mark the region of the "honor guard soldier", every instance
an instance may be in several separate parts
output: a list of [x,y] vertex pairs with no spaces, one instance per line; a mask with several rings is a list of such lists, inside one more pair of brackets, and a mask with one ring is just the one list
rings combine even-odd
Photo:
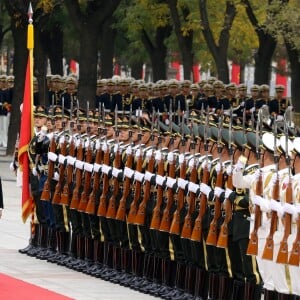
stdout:
[[108,83],[106,79],[99,79],[101,80],[97,80],[96,96],[95,103],[95,107],[97,108],[102,106],[103,103],[105,109],[109,111],[110,111],[111,105],[111,96],[107,89],[107,83]]
[[0,75],[0,147],[2,147],[6,148],[7,146],[8,124],[9,126],[8,122],[9,120],[8,115],[11,110],[11,103],[9,97],[7,86],[7,76],[5,75]]
[[276,85],[275,87],[275,91],[276,95],[275,96],[269,103],[269,110],[270,114],[273,118],[279,120],[277,121],[281,121],[283,120],[283,116],[287,107],[289,106],[289,101],[285,98],[283,96],[284,90],[284,86],[282,85]]
[[71,107],[71,102],[73,103],[73,107],[75,107],[77,102],[77,79],[73,76],[68,76],[65,81],[66,87],[65,86],[65,90],[60,96],[60,98],[58,102],[58,105],[62,105],[62,101],[64,101],[64,105],[66,109],[70,109]]
[[50,83],[50,87],[48,93],[48,103],[51,105],[59,105],[60,101],[61,95],[63,92],[61,85],[62,78],[60,75],[56,74],[57,75],[52,75],[49,82]]
[[120,79],[118,82],[119,90],[112,96],[111,111],[111,112],[115,112],[115,106],[119,112],[127,112],[130,110],[130,106],[132,99],[131,100],[130,87],[130,81],[127,79]]

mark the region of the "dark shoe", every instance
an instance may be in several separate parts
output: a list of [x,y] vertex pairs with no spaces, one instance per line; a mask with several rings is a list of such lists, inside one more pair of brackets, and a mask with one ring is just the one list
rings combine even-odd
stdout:
[[33,248],[34,248],[34,246],[30,244],[28,246],[22,249],[19,249],[18,252],[22,254],[26,254],[27,252]]

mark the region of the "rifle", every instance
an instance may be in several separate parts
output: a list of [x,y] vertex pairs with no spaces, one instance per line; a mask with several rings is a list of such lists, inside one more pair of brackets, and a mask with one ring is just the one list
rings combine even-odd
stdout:
[[84,176],[84,181],[83,190],[81,194],[80,201],[78,207],[78,211],[81,212],[85,212],[87,206],[91,183],[91,178],[92,174],[91,171],[87,170],[86,167],[87,165],[91,164],[93,157],[93,152],[91,147],[90,138],[90,130],[91,130],[89,122],[89,103],[87,100],[87,135],[88,133],[87,143],[85,151],[85,155]]
[[[150,197],[151,184],[151,180],[146,180],[144,186],[143,194],[143,198],[139,206],[135,219],[134,223],[137,225],[145,225],[146,207],[147,203]],[[147,176],[147,173],[152,174],[154,170],[155,161],[155,157],[153,147],[154,139],[155,137],[153,131],[154,122],[153,119],[154,115],[154,111],[153,110],[152,115],[151,133],[152,149],[148,151],[152,151],[151,155],[149,159],[146,174]]]
[[[221,203],[220,198],[216,196],[215,200],[214,209],[214,216],[212,221],[211,221],[209,230],[206,242],[208,245],[217,246],[218,242],[217,224],[218,220],[221,216]],[[221,144],[221,140],[218,140],[218,147],[219,159],[220,169],[217,175],[216,182],[215,186],[219,188],[223,188],[223,180],[222,159],[221,161],[222,155],[221,156],[222,149]],[[221,234],[222,232],[226,240],[228,237],[228,223],[231,219],[231,215],[230,206],[226,204],[227,212],[225,209],[225,213],[228,214],[228,219],[226,219],[226,223],[223,222],[221,228]],[[231,143],[232,129],[232,107],[230,110],[229,134],[229,139],[228,144],[229,152],[231,156],[231,165],[232,163],[232,147]],[[220,240],[218,247],[224,246],[224,242]],[[219,135],[219,139],[221,138]],[[223,226],[223,232],[222,230]]]
[[[247,251],[247,255],[257,255],[258,253],[258,230],[261,225],[262,211],[261,213],[260,206],[256,204],[255,203],[255,208],[254,215],[255,213],[254,227],[250,235],[250,239],[248,245]],[[261,157],[259,141],[259,136],[261,120],[260,115],[260,111],[258,114],[258,119],[256,125],[256,150],[257,160],[260,160]],[[262,196],[263,192],[262,172],[260,170],[260,175],[256,184],[256,195]],[[263,160],[261,160],[260,164],[260,168],[264,167],[263,166]]]
[[[272,209],[271,214],[271,221],[269,234],[267,238],[266,239],[266,243],[263,251],[262,258],[265,259],[269,260],[273,260],[274,244],[273,235],[274,237],[275,232],[277,229],[278,218],[277,211]],[[274,160],[276,167],[276,181],[273,187],[272,197],[271,201],[275,201],[280,202],[279,195],[279,185],[278,168],[279,158],[277,152],[277,124],[275,119],[274,121]]]
[[[162,185],[158,184],[157,186],[156,203],[155,207],[154,207],[151,221],[150,225],[150,229],[157,230],[159,230],[160,225],[161,221],[161,207],[163,199],[164,189]],[[164,171],[164,159],[162,151],[161,153],[161,148],[162,138],[160,135],[158,138],[158,145],[160,146],[159,150],[156,155],[155,160],[159,161],[158,162],[157,178],[160,177],[163,181]],[[157,122],[156,126],[159,130],[159,113],[157,116]]]
[[293,265],[298,267],[299,265],[300,244],[300,218],[298,213],[298,218],[296,222],[297,230],[295,240],[294,240],[292,248],[288,262],[289,265]]
[[[65,135],[65,131],[63,131],[62,139],[63,137],[63,141],[61,144],[59,140],[60,148],[60,154],[58,158],[60,164],[59,169],[59,179],[55,187],[54,195],[52,201],[53,204],[60,204],[61,200],[61,194],[63,186],[64,179],[64,175],[66,166],[65,162],[64,162],[66,154],[66,144],[67,146]],[[66,126],[64,119],[64,98],[62,98],[62,126],[63,130]]]
[[[195,191],[191,191],[190,187],[189,189],[189,193],[188,210],[184,220],[184,222],[181,233],[181,238],[189,239],[191,238],[192,230],[193,230],[192,223],[192,214],[195,208],[195,200],[196,196]],[[197,177],[197,173],[196,160],[194,155],[193,159],[194,161],[190,175],[190,181],[189,185],[192,185],[196,183]],[[193,140],[192,148],[195,149],[195,143]]]
[[[180,181],[182,181],[183,185],[185,185],[185,181],[186,175],[187,165],[186,160],[184,156],[184,154],[180,154],[183,156],[183,160],[181,163],[179,158],[180,168],[180,175],[178,180],[179,184],[178,182],[179,189],[177,197],[177,204],[176,209],[173,215],[172,222],[170,228],[170,234],[180,235],[180,211],[182,210],[184,203],[185,193],[185,189],[184,187],[180,187]],[[185,146],[185,140],[183,128],[184,124],[184,115],[182,115],[181,130],[181,135],[182,139],[181,142],[182,146]]]
[[[113,192],[111,197],[110,197],[108,205],[106,214],[106,218],[108,218],[115,219],[116,215],[116,200],[119,193],[119,181],[117,177],[113,177]],[[119,169],[121,166],[121,152],[119,142],[119,136],[118,121],[117,108],[116,106],[115,113],[115,134],[117,138],[116,150],[114,162],[114,168]]]
[[[116,219],[121,221],[125,221],[126,217],[126,201],[128,197],[130,192],[131,182],[131,178],[126,176],[124,184],[123,194],[121,199],[119,205],[116,216]],[[127,168],[131,169],[133,164],[133,155],[131,147],[131,142],[132,132],[130,124],[131,124],[132,105],[130,105],[129,127],[130,144],[126,151],[127,154],[127,158],[125,168]]]
[[[104,217],[106,216],[107,207],[106,202],[107,192],[108,194],[109,188],[109,179],[108,174],[102,172],[103,176],[103,186],[101,195],[99,200],[99,204],[97,214],[97,216]],[[106,128],[104,128],[105,142],[105,144],[104,149],[102,149],[104,152],[103,165],[109,166],[110,162],[110,150],[106,140],[106,136],[107,132],[106,133]]]
[[[54,161],[50,160],[49,159],[48,168],[48,175],[43,187],[43,190],[41,196],[41,200],[44,201],[49,201],[51,200],[50,189],[51,180],[52,180],[54,173]],[[54,132],[53,134],[50,143],[49,152],[55,153],[56,149],[56,144]],[[54,116],[54,98],[52,98],[52,116],[51,120],[52,128],[53,129],[55,125]]]
[[[65,182],[62,193],[61,194],[60,204],[63,205],[69,205],[69,202],[71,197],[70,188],[72,184],[73,180],[73,168],[74,168],[73,164],[69,163],[68,162],[67,171],[67,179]],[[75,154],[75,146],[73,134],[74,124],[74,122],[72,118],[73,116],[73,102],[71,102],[70,117],[70,131],[69,150],[69,157],[74,158]]]
[[[138,206],[138,202],[141,196],[141,188],[142,182],[141,182],[138,180],[136,180],[135,185],[135,191],[133,200],[130,206],[130,209],[128,214],[128,218],[127,220],[128,224],[135,224],[136,215],[137,215]],[[136,172],[140,173],[142,171],[143,165],[143,155],[141,147],[140,146],[139,153],[136,168]],[[139,134],[139,139],[141,139],[141,134]]]
[[[200,198],[200,207],[198,215],[195,221],[192,233],[190,239],[193,241],[201,242],[202,238],[202,221],[203,217],[205,214],[207,206],[207,196],[203,193],[201,193]],[[210,175],[210,173],[208,169],[208,146],[207,131],[209,124],[209,114],[208,110],[209,108],[207,106],[207,111],[206,115],[204,133],[204,145],[206,165],[203,169],[202,182],[206,184],[208,184]]]
[[[79,203],[80,200],[79,195],[81,185],[82,177],[82,169],[80,168],[76,168],[75,177],[75,188],[74,188],[72,197],[70,205],[70,209],[73,209],[77,210]],[[81,141],[77,149],[76,161],[82,162],[83,158],[83,146]]]
[[[291,233],[291,226],[292,216],[290,212],[286,211],[285,210],[284,219],[284,234],[280,244],[279,252],[278,253],[276,262],[278,263],[287,264],[288,262],[288,238]],[[286,163],[288,166],[288,171],[289,181],[288,185],[286,189],[285,202],[285,206],[288,206],[293,205],[293,188],[291,174],[291,168],[289,152],[288,145],[288,136],[289,138],[288,129],[288,121],[285,113],[284,131],[286,139],[285,141],[285,145]]]
[[[96,194],[100,184],[100,175],[99,171],[100,167],[100,163],[102,162],[103,156],[103,152],[100,144],[99,142],[99,147],[100,148],[96,149],[96,154],[94,166],[94,177],[92,181],[93,183],[93,187],[91,192],[89,196],[89,198],[85,212],[88,214],[90,214],[94,215],[96,212]],[[102,106],[101,113],[100,115],[100,102],[99,104],[98,113],[99,111],[98,120],[98,141],[100,141],[100,137],[102,129],[101,130],[100,123],[100,116],[102,113],[102,118],[103,126],[105,126],[104,121],[104,112],[103,103],[101,104]]]

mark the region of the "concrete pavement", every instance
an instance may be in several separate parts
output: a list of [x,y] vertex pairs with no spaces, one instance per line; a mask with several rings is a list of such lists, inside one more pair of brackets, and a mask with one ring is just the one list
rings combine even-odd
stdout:
[[[23,248],[28,245],[29,231],[29,222],[23,225],[21,217],[21,189],[16,186],[16,179],[13,173],[9,169],[9,165],[13,158],[6,156],[0,156],[0,174],[2,181],[5,207],[2,218],[0,220],[0,272],[56,292],[73,298],[79,300],[90,300],[99,299],[103,300],[116,299],[129,299],[133,300],[142,299],[156,299],[153,297],[139,293],[127,288],[122,287],[66,268],[30,257],[19,253],[18,249]],[[0,291],[0,299],[1,297],[1,289]]]

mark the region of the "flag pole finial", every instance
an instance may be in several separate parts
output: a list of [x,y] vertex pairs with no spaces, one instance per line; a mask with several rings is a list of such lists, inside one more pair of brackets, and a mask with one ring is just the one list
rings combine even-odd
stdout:
[[33,21],[32,17],[33,15],[33,11],[32,6],[30,1],[28,11],[28,16],[29,20],[28,20],[31,25]]

